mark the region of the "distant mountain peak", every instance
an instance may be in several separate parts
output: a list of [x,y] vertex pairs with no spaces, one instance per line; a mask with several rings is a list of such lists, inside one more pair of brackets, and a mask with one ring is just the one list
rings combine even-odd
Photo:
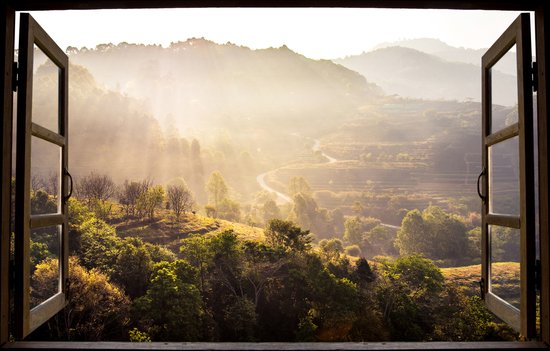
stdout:
[[431,54],[443,51],[451,50],[456,47],[454,47],[446,43],[439,39],[435,38],[416,38],[412,39],[406,39],[390,42],[385,42],[377,45],[372,49],[374,50],[386,47],[397,46],[411,48]]

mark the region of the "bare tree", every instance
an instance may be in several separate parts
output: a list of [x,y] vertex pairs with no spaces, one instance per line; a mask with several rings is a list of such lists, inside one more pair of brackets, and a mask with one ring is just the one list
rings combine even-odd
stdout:
[[116,187],[112,179],[107,175],[102,175],[91,172],[90,174],[82,178],[77,182],[76,187],[77,192],[78,196],[86,200],[89,204],[95,200],[96,201],[104,202],[114,196]]
[[51,171],[46,181],[46,191],[50,194],[57,197],[59,193],[59,189],[60,181],[58,173],[52,172]]
[[126,216],[135,216],[137,213],[137,203],[139,198],[145,194],[152,184],[152,182],[150,179],[146,179],[140,182],[132,181],[125,180],[124,184],[118,189],[117,196],[120,204],[124,206],[126,212]]
[[34,193],[35,192],[43,188],[44,188],[44,180],[41,176],[37,175],[32,175],[31,180],[31,189]]
[[192,209],[194,202],[193,196],[191,192],[187,186],[183,184],[184,185],[169,185],[167,188],[167,200],[170,207],[175,213],[177,218],[179,218],[180,214]]

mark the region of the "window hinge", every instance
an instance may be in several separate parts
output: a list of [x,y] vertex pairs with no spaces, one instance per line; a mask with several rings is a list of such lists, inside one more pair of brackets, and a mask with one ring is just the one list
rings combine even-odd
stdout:
[[532,79],[533,91],[536,92],[538,91],[538,66],[537,62],[533,62],[532,65]]
[[19,82],[19,76],[18,78],[19,72],[18,64],[17,62],[13,62],[12,67],[12,89],[15,93],[17,91],[17,87]]
[[536,260],[535,263],[535,289],[538,291],[540,291],[541,285],[541,262],[540,260]]
[[478,283],[479,283],[480,291],[480,296],[483,301],[485,298],[485,287],[484,280],[485,279],[481,278]]

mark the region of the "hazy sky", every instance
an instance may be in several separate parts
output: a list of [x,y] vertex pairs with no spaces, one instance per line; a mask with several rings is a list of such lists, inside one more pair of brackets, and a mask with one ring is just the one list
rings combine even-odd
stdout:
[[285,44],[293,50],[311,58],[335,58],[363,52],[382,42],[427,37],[440,39],[453,46],[473,48],[486,48],[498,37],[517,16],[517,12],[479,11],[352,9],[333,8],[313,9],[236,9],[210,8],[206,9],[131,10],[67,11],[32,12],[33,16],[63,49],[69,46],[92,48],[101,43],[115,43],[123,42],[168,45],[172,42],[183,41],[192,37],[204,37],[219,43],[230,42],[252,48],[278,47]]

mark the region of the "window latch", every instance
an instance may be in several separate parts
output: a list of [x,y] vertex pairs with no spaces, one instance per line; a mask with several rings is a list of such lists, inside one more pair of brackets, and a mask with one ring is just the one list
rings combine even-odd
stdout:
[[17,91],[17,87],[19,82],[19,76],[18,78],[19,72],[18,64],[17,62],[13,62],[12,65],[12,91],[15,92]]

